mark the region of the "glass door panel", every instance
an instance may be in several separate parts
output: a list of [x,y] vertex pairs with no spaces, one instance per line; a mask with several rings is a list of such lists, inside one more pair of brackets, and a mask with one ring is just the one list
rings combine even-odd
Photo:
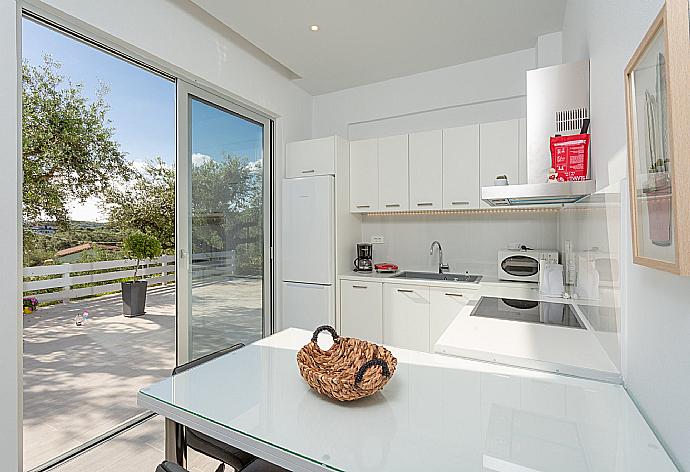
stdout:
[[187,118],[186,126],[180,123],[180,134],[185,133],[179,155],[183,160],[180,176],[178,225],[183,227],[178,233],[178,259],[181,268],[178,301],[178,361],[183,362],[238,343],[248,344],[261,338],[270,326],[269,293],[266,253],[270,238],[270,194],[270,175],[267,171],[265,156],[270,156],[270,121],[221,98],[185,84],[181,88],[182,113],[178,116]]

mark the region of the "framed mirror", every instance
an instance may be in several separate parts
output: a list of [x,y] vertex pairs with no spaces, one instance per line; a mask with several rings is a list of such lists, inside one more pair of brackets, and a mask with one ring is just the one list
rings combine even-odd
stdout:
[[[631,58],[625,71],[627,116],[629,184],[633,251],[634,263],[678,274],[690,275],[690,267],[688,257],[690,230],[688,222],[690,183],[687,179],[690,145],[686,128],[690,127],[689,115],[690,73],[690,40],[688,25],[688,0],[668,0]],[[680,4],[684,5],[684,20],[678,16]],[[678,34],[684,29],[685,35]]]

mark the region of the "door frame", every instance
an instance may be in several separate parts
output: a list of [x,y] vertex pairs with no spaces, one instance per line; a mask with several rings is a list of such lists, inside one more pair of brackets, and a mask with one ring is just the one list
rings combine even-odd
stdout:
[[190,151],[191,121],[190,96],[222,109],[243,119],[257,123],[263,127],[263,270],[262,297],[263,313],[262,338],[273,333],[273,298],[274,286],[273,250],[274,230],[273,219],[274,205],[273,190],[274,186],[273,171],[273,120],[259,113],[220,95],[178,78],[176,82],[176,116],[177,120],[176,165],[175,245],[176,281],[176,360],[178,365],[190,361],[190,350],[191,286],[188,274],[191,252],[191,228],[189,216],[189,205],[191,198],[191,166]]

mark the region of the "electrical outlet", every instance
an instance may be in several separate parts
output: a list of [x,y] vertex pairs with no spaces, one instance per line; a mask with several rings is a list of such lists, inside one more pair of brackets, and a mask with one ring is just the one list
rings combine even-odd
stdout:
[[384,237],[380,235],[375,235],[371,237],[371,244],[383,244],[384,242]]

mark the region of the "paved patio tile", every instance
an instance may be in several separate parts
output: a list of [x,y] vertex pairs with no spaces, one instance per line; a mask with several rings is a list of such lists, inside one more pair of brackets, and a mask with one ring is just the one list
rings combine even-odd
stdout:
[[[175,286],[171,285],[149,289],[146,316],[127,319],[123,316],[119,294],[46,307],[24,317],[24,470],[28,470],[101,434],[142,412],[136,405],[136,394],[140,388],[169,375],[175,363]],[[237,342],[249,343],[261,337],[261,282],[254,279],[235,279],[193,287],[194,314],[192,321],[196,352],[209,352]],[[143,458],[155,455],[148,449],[133,445],[136,441],[126,439],[137,433],[130,431],[120,444],[132,446],[129,454],[141,454]],[[75,326],[74,317],[84,310],[89,310],[89,321],[82,327]],[[100,447],[88,455],[97,454]],[[155,442],[162,438],[155,435]],[[149,469],[133,468],[138,471]]]

